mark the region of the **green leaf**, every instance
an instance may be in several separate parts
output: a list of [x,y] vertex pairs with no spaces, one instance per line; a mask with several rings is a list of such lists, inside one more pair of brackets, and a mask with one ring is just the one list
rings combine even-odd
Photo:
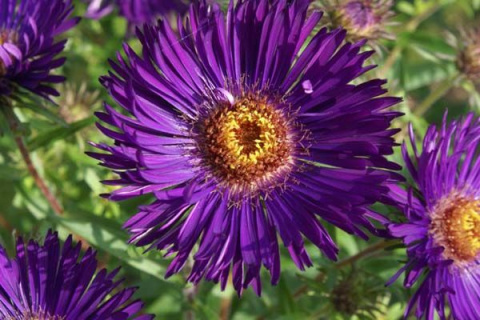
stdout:
[[461,1],[462,0],[457,0],[456,3],[456,5],[457,7],[462,9],[463,13],[465,13],[469,18],[473,19],[475,16],[475,11],[474,13],[475,5],[475,1],[471,0],[467,0]]
[[105,189],[100,181],[103,179],[99,177],[96,171],[92,168],[88,168],[85,170],[85,174],[84,179],[85,181],[89,186],[92,190],[94,192],[98,194],[103,193],[101,192]]
[[35,190],[35,192],[25,185],[27,184],[23,182],[16,184],[16,188],[21,199],[24,204],[28,210],[33,216],[36,219],[40,221],[48,219],[48,217],[54,215],[54,213],[51,208],[48,204],[44,197],[39,196],[39,191]]
[[19,93],[12,98],[15,102],[15,107],[20,108],[28,109],[32,111],[37,114],[39,114],[59,125],[63,126],[67,126],[66,122],[54,112],[49,109],[46,105],[47,104],[53,107],[58,108],[54,103],[47,100],[41,98],[25,90],[19,89]]
[[406,14],[410,15],[414,15],[416,10],[414,6],[410,3],[406,1],[402,1],[397,4],[397,10]]
[[163,276],[165,271],[165,267],[157,261],[153,260],[148,254],[143,253],[143,249],[138,249],[133,246],[127,244],[128,236],[121,229],[120,225],[107,219],[103,219],[97,216],[82,211],[81,215],[68,217],[55,215],[46,202],[42,197],[34,196],[26,190],[25,186],[19,184],[18,189],[25,204],[28,209],[37,220],[42,221],[47,221],[63,230],[65,234],[73,233],[80,236],[90,244],[116,257],[132,267],[140,271],[153,276],[160,280],[165,281]]
[[279,303],[280,307],[284,312],[288,314],[295,313],[297,307],[295,303],[294,298],[292,294],[285,281],[284,277],[281,277],[279,283],[278,287]]
[[480,8],[480,0],[472,0],[472,5],[474,9],[475,10],[479,10]]
[[411,34],[410,39],[409,37],[410,45],[415,43],[415,47],[423,50],[428,52],[432,55],[437,57],[441,55],[444,56],[448,56],[454,58],[456,54],[456,50],[450,45],[445,41],[445,37],[436,36],[426,32],[421,32],[417,31],[417,32]]
[[[1,182],[5,182],[2,184],[11,189],[11,185],[10,187],[8,183],[4,183],[7,181],[11,182],[12,181],[16,181],[20,180],[22,173],[17,169],[13,167],[6,164],[0,164],[0,172]],[[0,190],[2,190],[2,188],[0,185]],[[3,195],[1,192],[0,194],[2,194],[2,198],[3,200]]]
[[357,243],[355,238],[347,233],[339,229],[336,229],[337,240],[338,244],[344,251],[346,253],[350,256],[351,255],[353,255],[359,251],[358,243]]
[[409,65],[403,64],[402,76],[403,82],[403,87],[407,92],[421,88],[444,80],[452,76],[456,73],[456,66],[452,63],[435,64],[431,63],[423,63],[421,64],[415,64]]
[[71,124],[66,127],[62,126],[57,126],[47,131],[41,133],[36,136],[28,141],[28,145],[31,152],[39,148],[47,146],[53,142],[59,140],[64,139],[74,134],[87,126],[92,125],[95,121],[95,117],[89,117],[78,121]]
[[[9,126],[4,114],[2,113],[0,113],[0,138],[4,136],[5,133],[9,132]],[[4,107],[0,105],[0,109],[2,107]]]
[[165,268],[159,262],[155,261],[142,252],[127,244],[127,237],[119,228],[113,229],[105,225],[107,222],[93,215],[82,214],[82,217],[75,217],[51,216],[50,218],[60,226],[63,227],[85,239],[89,244],[99,248],[120,259],[129,265],[140,271],[153,276],[160,280],[164,280],[164,276]]

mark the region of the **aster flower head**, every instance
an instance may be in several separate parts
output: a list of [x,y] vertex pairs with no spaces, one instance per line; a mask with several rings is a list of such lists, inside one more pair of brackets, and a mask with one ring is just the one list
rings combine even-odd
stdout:
[[58,112],[63,119],[68,123],[71,123],[85,119],[90,116],[92,107],[100,103],[100,90],[89,90],[87,82],[83,82],[79,85],[74,83],[66,82],[60,86],[59,90],[61,94],[58,100],[59,109]]
[[[260,294],[260,270],[263,265],[271,274],[272,283],[277,283],[280,273],[278,234],[297,266],[302,269],[313,264],[305,248],[304,236],[329,257],[335,259],[338,250],[320,220],[328,222],[356,235],[366,237],[364,227],[374,230],[367,207],[379,199],[387,189],[382,184],[395,176],[390,170],[399,168],[384,157],[392,153],[394,129],[389,129],[391,120],[400,114],[387,110],[400,99],[385,96],[384,81],[374,80],[355,85],[349,83],[373,67],[362,65],[373,52],[359,52],[364,42],[343,44],[345,30],[313,32],[323,15],[316,11],[307,18],[308,0],[244,0],[230,3],[226,18],[218,5],[209,6],[203,1],[192,5],[185,24],[179,23],[178,35],[165,20],[137,32],[144,49],[141,57],[125,46],[126,57],[112,63],[113,72],[101,80],[127,116],[108,105],[98,116],[103,123],[98,125],[104,134],[115,140],[115,145],[94,144],[106,153],[90,153],[107,167],[115,170],[121,178],[106,183],[123,187],[106,196],[112,200],[121,200],[150,193],[157,199],[152,204],[144,206],[125,225],[137,245],[164,250],[175,257],[167,272],[168,276],[180,271],[190,255],[195,261],[188,281],[196,283],[203,278],[225,285],[230,273],[238,293],[250,285]],[[311,33],[312,40],[302,49]]]
[[52,95],[59,95],[50,85],[61,82],[65,79],[57,75],[50,75],[51,71],[63,65],[65,59],[56,57],[64,48],[66,40],[56,42],[56,37],[72,27],[79,21],[75,18],[69,18],[73,8],[70,0],[0,0],[0,59],[0,98],[10,94],[15,86],[20,86],[36,94],[46,98]]
[[134,319],[141,320],[154,319],[150,316],[135,316],[140,310],[143,304],[139,301],[129,301],[136,289],[132,288],[116,290],[122,281],[114,280],[119,269],[109,273],[104,269],[96,273],[97,263],[95,251],[90,248],[81,256],[81,244],[73,245],[71,235],[61,247],[57,234],[49,231],[43,245],[33,240],[26,242],[19,238],[17,244],[16,256],[11,259],[0,245],[0,315],[3,320],[62,320],[113,319],[120,320]]
[[[386,297],[385,292],[385,288],[383,280],[379,277],[359,270],[351,270],[347,273],[341,273],[338,277],[337,282],[331,291],[328,295],[330,305],[329,312],[342,314],[344,318],[351,318],[355,316],[364,319],[378,319],[382,312],[385,308],[384,301]],[[321,297],[325,296],[325,291],[321,292]]]
[[86,17],[96,19],[102,18],[104,16],[109,14],[116,9],[118,9],[120,15],[124,17],[131,26],[139,26],[145,23],[152,23],[158,18],[163,16],[171,12],[176,12],[182,14],[188,10],[188,6],[184,0],[87,0],[89,3],[86,14]]
[[348,39],[355,41],[366,39],[373,41],[384,38],[389,39],[393,37],[387,30],[388,25],[392,22],[390,20],[394,14],[391,10],[393,4],[393,0],[328,0],[319,2],[324,2],[325,10],[328,15],[330,25],[335,28],[342,27],[346,29]]
[[410,287],[416,282],[420,283],[405,312],[405,317],[413,312],[417,318],[435,319],[435,312],[442,319],[446,319],[446,304],[449,304],[453,319],[478,319],[480,276],[478,265],[480,261],[480,159],[478,155],[480,148],[480,119],[470,113],[465,119],[446,123],[446,115],[440,130],[433,126],[428,129],[423,141],[423,151],[416,150],[414,133],[410,129],[410,138],[413,151],[410,155],[405,144],[403,150],[406,165],[413,179],[413,186],[407,191],[398,186],[391,186],[391,197],[405,213],[406,221],[402,223],[391,224],[389,228],[392,235],[403,240],[407,247],[408,261],[392,280],[405,271],[405,286]]
[[457,59],[456,61],[458,70],[472,80],[480,81],[480,28],[472,28],[470,29],[462,29],[460,39],[456,44],[458,51]]

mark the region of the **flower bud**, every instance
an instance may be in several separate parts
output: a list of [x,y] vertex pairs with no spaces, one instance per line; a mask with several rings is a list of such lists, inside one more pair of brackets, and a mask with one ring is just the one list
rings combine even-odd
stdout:
[[461,30],[461,40],[458,46],[459,51],[457,57],[457,67],[461,73],[462,73],[472,80],[480,78],[480,28],[473,28],[468,30]]
[[391,0],[327,0],[325,11],[330,19],[330,26],[334,28],[341,27],[347,30],[347,38],[351,41],[357,41],[363,39],[374,41],[381,39],[391,39],[392,35],[387,32],[387,27],[390,23],[390,19],[394,14],[391,10],[393,3]]

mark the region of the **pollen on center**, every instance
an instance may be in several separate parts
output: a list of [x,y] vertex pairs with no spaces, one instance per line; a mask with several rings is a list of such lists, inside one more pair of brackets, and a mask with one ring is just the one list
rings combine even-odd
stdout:
[[233,187],[245,189],[247,187],[272,178],[278,172],[286,169],[291,163],[293,146],[291,141],[289,124],[283,113],[265,101],[247,97],[239,100],[234,105],[226,104],[214,110],[201,124],[202,137],[201,148],[207,163],[214,173],[219,179]]
[[467,263],[476,259],[480,252],[480,200],[476,200],[458,195],[453,195],[443,200],[436,206],[432,221],[432,225],[431,230],[437,242],[445,248],[444,255],[447,259],[451,259],[457,263]]

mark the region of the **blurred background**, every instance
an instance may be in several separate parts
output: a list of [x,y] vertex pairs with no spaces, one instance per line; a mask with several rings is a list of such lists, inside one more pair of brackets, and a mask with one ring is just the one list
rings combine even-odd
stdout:
[[[89,141],[101,142],[104,138],[95,127],[94,112],[101,109],[103,101],[112,101],[97,79],[109,71],[108,59],[113,59],[125,40],[138,51],[140,47],[134,36],[126,40],[127,22],[115,13],[98,20],[83,19],[79,25],[67,33],[66,64],[58,73],[66,75],[67,81],[59,89],[61,96],[56,100],[57,106],[45,106],[41,115],[32,111],[34,106],[17,109],[23,123],[34,164],[64,207],[66,213],[60,217],[55,215],[29,175],[13,140],[6,134],[0,138],[0,242],[12,253],[14,249],[14,239],[18,234],[40,239],[52,226],[64,239],[72,232],[97,249],[100,262],[111,270],[120,265],[128,286],[140,286],[137,296],[146,303],[145,311],[163,319],[400,319],[410,292],[402,289],[401,280],[386,288],[384,284],[398,269],[405,259],[404,251],[401,247],[349,259],[379,240],[362,241],[336,229],[329,229],[340,247],[340,263],[335,264],[326,259],[312,246],[309,251],[316,267],[299,273],[285,250],[280,285],[271,288],[266,277],[261,300],[249,289],[240,300],[230,286],[223,292],[214,284],[203,282],[196,289],[184,282],[189,270],[166,281],[162,276],[171,258],[164,258],[159,251],[143,255],[142,250],[126,244],[129,235],[120,226],[135,212],[138,205],[151,201],[150,196],[114,204],[98,196],[111,190],[100,183],[113,175],[86,155],[85,151],[92,151]],[[406,115],[393,124],[403,130],[397,135],[398,143],[403,140],[407,123],[411,122],[420,138],[430,124],[440,123],[446,109],[450,119],[472,111],[478,114],[480,110],[480,98],[475,66],[479,67],[480,32],[466,31],[478,25],[480,0],[406,0],[392,2],[392,13],[381,27],[382,37],[372,37],[369,46],[378,52],[368,61],[379,66],[367,74],[366,78],[386,78],[391,95],[403,97],[405,101],[397,108]],[[329,11],[323,22],[331,26],[348,22],[335,13],[338,1],[315,1],[315,7]],[[84,16],[86,4],[82,1],[75,1],[77,16]],[[375,209],[391,215],[394,220],[396,213],[378,204]],[[398,153],[391,159],[403,163]]]

